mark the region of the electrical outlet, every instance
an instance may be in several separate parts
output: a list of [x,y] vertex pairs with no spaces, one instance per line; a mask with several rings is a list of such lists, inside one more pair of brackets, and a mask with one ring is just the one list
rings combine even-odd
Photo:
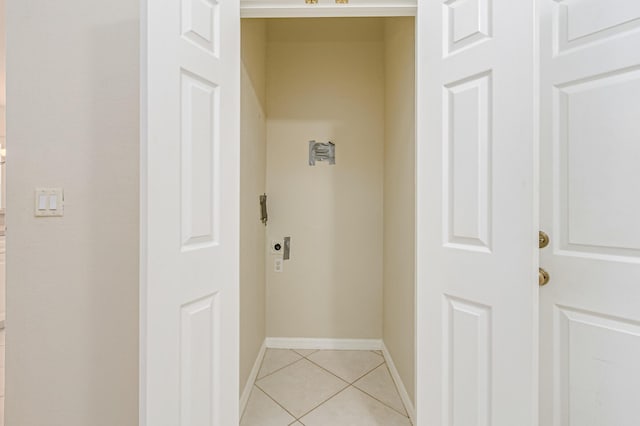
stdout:
[[281,258],[276,258],[274,261],[274,271],[277,273],[281,273],[283,270],[283,259]]

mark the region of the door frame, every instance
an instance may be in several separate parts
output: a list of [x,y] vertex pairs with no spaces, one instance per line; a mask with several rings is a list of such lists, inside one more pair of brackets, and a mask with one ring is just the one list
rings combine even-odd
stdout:
[[302,0],[241,0],[241,18],[310,18],[333,17],[382,17],[405,16],[417,16],[418,0],[351,0],[346,4],[339,4],[330,0],[327,4],[321,0],[316,4],[304,4]]

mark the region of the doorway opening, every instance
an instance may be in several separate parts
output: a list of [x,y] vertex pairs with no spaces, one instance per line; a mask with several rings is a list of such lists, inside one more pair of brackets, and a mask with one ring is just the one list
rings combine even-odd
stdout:
[[[320,18],[242,19],[240,290],[240,372],[241,408],[261,406],[265,416],[282,416],[291,421],[323,415],[323,402],[360,401],[363,407],[377,407],[403,425],[414,419],[415,357],[415,159],[415,23],[413,17],[373,18]],[[319,382],[315,388],[281,393],[264,378],[270,375],[272,383],[297,368],[304,374],[317,374]],[[313,161],[313,154],[332,143],[334,161]],[[391,384],[391,396],[376,394],[365,382]],[[267,217],[263,225],[259,200],[266,193]],[[285,404],[303,394],[307,402]],[[271,410],[253,400],[259,397]]]

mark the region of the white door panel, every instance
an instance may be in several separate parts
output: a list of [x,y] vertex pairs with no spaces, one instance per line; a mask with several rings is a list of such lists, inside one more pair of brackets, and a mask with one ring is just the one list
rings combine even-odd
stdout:
[[640,134],[640,6],[636,0],[603,1],[599,0],[545,1],[542,5],[541,32],[541,228],[550,235],[551,245],[541,250],[540,265],[550,273],[550,283],[540,290],[541,357],[540,424],[558,426],[632,426],[640,423],[640,364],[640,276]]
[[417,349],[417,410],[420,425],[487,426],[537,425],[537,267],[535,191],[534,54],[534,4],[504,0],[450,0],[421,2],[419,7],[418,48],[417,245]]
[[237,0],[148,0],[143,18],[146,27],[143,33],[143,92],[142,107],[143,133],[141,198],[142,207],[141,364],[141,426],[225,426],[238,424],[238,287],[239,83],[239,5]]

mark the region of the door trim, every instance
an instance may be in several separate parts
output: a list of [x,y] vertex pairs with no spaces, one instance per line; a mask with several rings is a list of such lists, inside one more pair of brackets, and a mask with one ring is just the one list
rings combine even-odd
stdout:
[[346,4],[338,4],[331,0],[321,0],[316,4],[305,4],[303,0],[241,0],[240,12],[242,18],[301,18],[342,17],[383,17],[416,16],[417,10],[417,0],[351,0]]

